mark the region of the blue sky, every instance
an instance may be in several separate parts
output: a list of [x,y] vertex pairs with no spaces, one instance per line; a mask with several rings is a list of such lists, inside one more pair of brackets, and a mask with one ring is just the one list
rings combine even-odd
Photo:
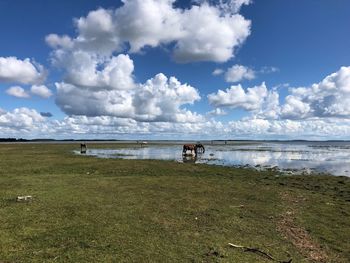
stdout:
[[[179,138],[270,139],[349,139],[350,123],[350,64],[350,2],[346,0],[329,1],[323,0],[288,1],[280,0],[173,1],[169,0],[89,1],[48,1],[0,0],[0,137],[101,138]],[[51,113],[53,117],[47,117],[39,113]]]

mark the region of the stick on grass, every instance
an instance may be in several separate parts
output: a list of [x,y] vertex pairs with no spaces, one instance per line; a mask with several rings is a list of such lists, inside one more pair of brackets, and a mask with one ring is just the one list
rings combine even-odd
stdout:
[[233,243],[228,243],[229,246],[234,248],[238,248],[242,249],[246,252],[252,252],[264,257],[270,260],[281,263],[291,263],[292,261],[292,259],[285,261],[281,261],[276,259],[271,255],[257,248],[248,247],[240,245],[232,244]]

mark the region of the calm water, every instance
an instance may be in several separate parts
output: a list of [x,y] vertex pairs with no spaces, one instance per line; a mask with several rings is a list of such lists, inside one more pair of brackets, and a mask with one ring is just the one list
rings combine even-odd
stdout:
[[309,173],[313,171],[317,172],[328,173],[335,175],[341,175],[350,176],[350,142],[285,142],[281,143],[266,142],[242,145],[237,144],[229,145],[205,145],[206,149],[205,153],[200,155],[196,158],[189,157],[185,158],[182,157],[182,145],[173,145],[169,146],[161,145],[152,145],[144,147],[137,146],[130,148],[108,149],[89,149],[86,154],[103,158],[142,159],[151,159],[172,160],[180,162],[190,162],[229,166],[249,166],[258,169],[263,169],[277,167],[282,171],[289,173]]

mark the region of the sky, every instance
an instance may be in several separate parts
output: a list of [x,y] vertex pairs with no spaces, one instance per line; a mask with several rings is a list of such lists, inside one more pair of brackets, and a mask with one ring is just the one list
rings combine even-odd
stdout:
[[46,1],[0,0],[0,137],[74,139],[191,139],[195,140],[214,139],[294,139],[317,140],[350,139],[350,0],[307,0],[301,1],[279,0],[107,0]]

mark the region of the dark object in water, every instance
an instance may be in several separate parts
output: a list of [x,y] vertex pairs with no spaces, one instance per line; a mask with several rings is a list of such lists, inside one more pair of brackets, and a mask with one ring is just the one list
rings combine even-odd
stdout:
[[87,151],[87,145],[84,143],[85,144],[81,144],[81,154],[85,154]]
[[136,141],[136,143],[140,145],[141,148],[145,146],[147,146],[148,142],[146,141]]

